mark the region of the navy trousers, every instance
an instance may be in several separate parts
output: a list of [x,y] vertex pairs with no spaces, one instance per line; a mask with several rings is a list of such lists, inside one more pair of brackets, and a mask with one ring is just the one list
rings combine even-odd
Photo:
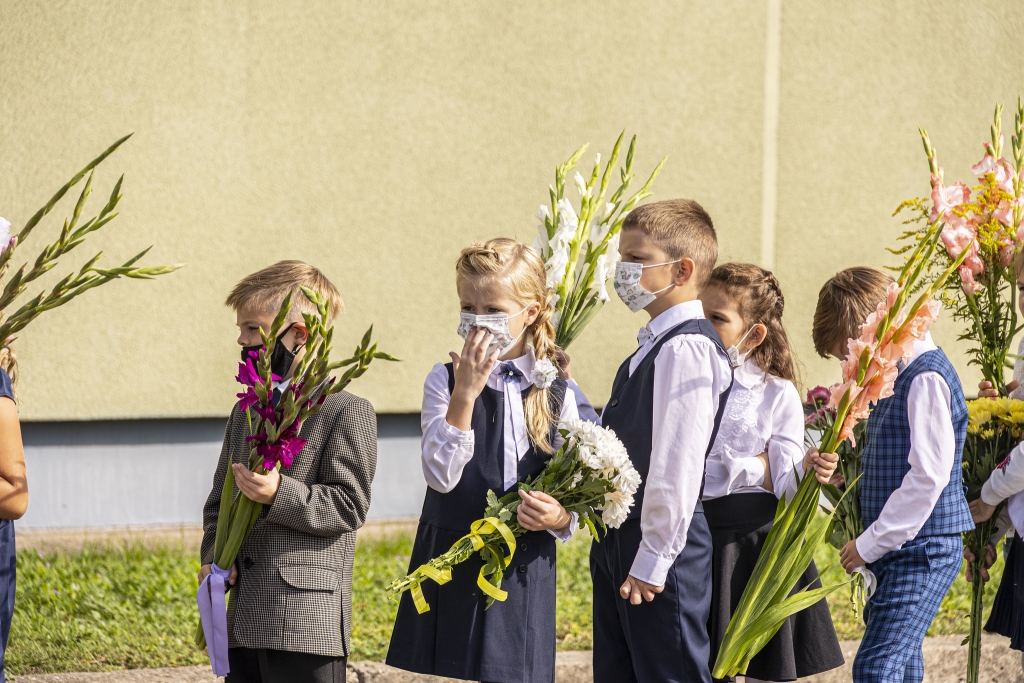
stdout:
[[6,649],[14,611],[16,582],[16,557],[14,523],[10,520],[0,520],[0,683],[6,681],[4,666],[4,656]]
[[609,530],[600,543],[592,543],[590,565],[593,583],[594,653],[593,657],[594,683],[711,683],[709,659],[710,647],[707,625],[710,611],[712,576],[712,539],[703,511],[698,509],[691,522],[685,547],[669,571],[664,589],[653,601],[634,606],[620,596],[619,589],[626,579],[640,544],[642,534],[639,520],[628,520],[618,529]]
[[918,683],[923,680],[924,666],[922,649],[923,639],[937,612],[943,598],[958,575],[961,565],[963,549],[961,536],[957,534],[916,538],[868,566],[878,579],[877,590],[865,607],[864,614],[866,629],[853,665],[853,679],[855,683]]

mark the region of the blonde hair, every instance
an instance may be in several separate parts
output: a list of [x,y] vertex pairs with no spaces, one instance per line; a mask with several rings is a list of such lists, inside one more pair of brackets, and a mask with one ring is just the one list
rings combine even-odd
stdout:
[[[456,263],[456,287],[488,279],[504,288],[511,297],[524,306],[537,302],[541,307],[536,319],[524,332],[527,343],[533,348],[536,360],[553,360],[556,350],[552,303],[553,293],[547,286],[546,272],[543,261],[534,249],[513,239],[498,238],[482,243],[475,243],[462,251]],[[556,419],[550,404],[550,391],[546,388],[534,387],[524,402],[524,411],[529,435],[535,447],[546,453],[554,452],[549,432]]]
[[886,300],[888,287],[895,281],[888,273],[877,268],[863,266],[846,269],[833,276],[821,288],[813,319],[812,336],[815,349],[822,358],[836,351],[844,352],[847,339],[857,337],[868,315],[876,309],[878,304]]
[[287,322],[300,321],[302,312],[316,313],[316,308],[301,291],[300,287],[306,287],[329,300],[328,317],[331,322],[344,310],[344,304],[338,290],[320,270],[304,262],[296,260],[284,260],[244,277],[232,290],[224,303],[236,311],[243,307],[252,307],[271,315],[276,315],[286,296],[291,293],[291,307]]
[[661,247],[671,259],[689,258],[694,262],[697,289],[703,289],[709,280],[718,257],[717,237],[712,220],[702,206],[695,201],[686,199],[671,199],[643,205],[631,211],[623,222],[622,231],[639,230]]

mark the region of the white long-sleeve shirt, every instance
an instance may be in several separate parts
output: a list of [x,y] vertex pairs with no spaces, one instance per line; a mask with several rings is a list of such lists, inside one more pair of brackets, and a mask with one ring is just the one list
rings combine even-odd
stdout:
[[1024,444],[1020,444],[1012,450],[1005,460],[990,476],[983,486],[981,492],[981,497],[984,502],[994,506],[1007,499],[1007,511],[1016,533],[1024,538]]
[[[950,389],[938,372],[928,371],[915,376],[908,391],[907,406],[911,443],[908,459],[910,467],[901,484],[889,497],[876,520],[855,540],[858,553],[865,562],[875,562],[887,553],[898,549],[916,536],[930,516],[942,491],[949,483],[955,455],[955,438],[952,422]],[[907,366],[922,354],[937,349],[929,332],[924,339],[916,343]]]
[[784,492],[790,500],[796,493],[799,481],[797,477],[803,462],[804,413],[799,394],[793,383],[766,373],[751,359],[734,370],[734,380],[715,443],[707,459],[704,492],[705,501],[735,493],[766,492],[764,486],[765,468],[758,455],[767,452],[774,493],[779,498]]
[[[474,455],[475,435],[473,430],[462,431],[447,423],[446,416],[451,397],[448,385],[448,373],[444,364],[437,363],[426,377],[421,413],[421,448],[422,470],[428,486],[442,493],[450,492],[459,482],[465,467]],[[511,361],[524,375],[517,390],[514,385],[509,385],[500,373],[501,361],[496,362],[486,383],[489,387],[504,392],[503,477],[506,490],[518,483],[518,462],[528,452],[530,445],[526,424],[523,419],[521,391],[532,383],[532,372],[535,360],[532,349],[527,354]],[[566,390],[559,421],[578,418],[575,392]],[[560,540],[569,540],[576,525],[576,515],[566,529],[551,532]],[[561,437],[557,436],[554,445],[556,449],[561,446]],[[485,501],[481,500],[481,513]]]
[[[709,339],[702,335],[679,335],[666,342],[656,358],[653,392],[652,449],[640,520],[642,539],[629,573],[636,578],[654,585],[664,585],[670,568],[685,546],[687,533],[699,498],[704,468],[704,456],[710,440],[720,395],[732,382],[732,369],[727,359]],[[675,305],[650,321],[640,333],[643,341],[631,360],[629,368],[630,376],[663,335],[686,320],[704,317],[702,305],[698,300]],[[591,409],[584,419],[597,418]],[[569,386],[576,392],[579,388],[573,383]]]

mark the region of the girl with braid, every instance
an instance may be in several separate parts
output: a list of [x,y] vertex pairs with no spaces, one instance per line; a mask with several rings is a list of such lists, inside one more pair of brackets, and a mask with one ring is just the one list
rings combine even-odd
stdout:
[[[562,442],[556,428],[560,420],[579,417],[574,395],[556,375],[552,298],[542,260],[533,249],[514,240],[500,238],[465,248],[456,262],[456,284],[462,309],[458,332],[465,340],[461,354],[451,353],[451,363],[435,365],[426,379],[422,407],[422,468],[428,486],[410,562],[410,571],[448,550],[483,514],[489,489],[499,496],[514,490],[522,480],[539,473]],[[454,567],[450,584],[422,583],[422,589],[430,611],[419,614],[409,593],[403,593],[386,662],[390,665],[413,672],[488,683],[553,683],[555,659],[556,539],[568,541],[577,522],[555,499],[541,492],[522,493],[518,521],[528,532],[519,539],[512,567],[506,569],[501,588],[509,595],[487,609],[487,597],[476,584],[482,562],[478,555]]]
[[[804,413],[795,382],[794,363],[782,319],[784,300],[779,283],[772,273],[752,264],[730,263],[716,267],[700,297],[705,313],[725,345],[734,369],[734,381],[716,440],[708,456],[702,502],[712,537],[712,606],[708,625],[712,666],[732,614],[752,573],[774,519],[779,497],[795,495],[800,477],[813,468],[812,456],[803,450]],[[844,661],[825,599],[791,617],[751,662],[747,671],[747,680],[788,681],[840,667]],[[821,585],[813,562],[797,585],[798,590],[810,584]]]

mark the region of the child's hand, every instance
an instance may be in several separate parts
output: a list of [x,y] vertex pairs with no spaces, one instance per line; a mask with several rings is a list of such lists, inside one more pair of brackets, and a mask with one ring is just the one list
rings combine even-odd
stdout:
[[657,594],[662,593],[665,585],[655,586],[629,575],[620,588],[620,594],[622,598],[627,600],[633,605],[640,605],[642,599],[651,602]]
[[571,360],[568,354],[563,349],[556,349],[554,356],[554,362],[558,369],[559,378],[565,381],[572,379],[571,375],[570,366]]
[[988,504],[979,497],[979,498],[969,503],[969,506],[973,521],[977,524],[984,522],[990,519],[995,511],[996,507]]
[[[979,398],[998,398],[999,396],[998,390],[994,388],[991,382],[985,381],[979,382]],[[1012,393],[1021,384],[1015,380],[1006,385],[1007,393]]]
[[[201,566],[198,576],[198,580],[201,585],[204,579],[212,573],[212,564],[206,564]],[[235,584],[238,574],[236,566],[233,565],[231,571],[230,575],[226,583],[225,590],[226,590]]]
[[471,429],[472,415],[474,403],[485,387],[493,367],[498,357],[498,349],[489,352],[488,347],[494,336],[487,330],[478,328],[471,331],[466,339],[461,356],[450,351],[455,379],[454,386],[446,416],[446,423],[464,432]]
[[774,492],[774,486],[771,474],[771,470],[770,463],[767,452],[754,456],[762,463],[764,470],[764,478],[761,487],[770,492]]
[[548,494],[538,491],[525,492],[520,489],[519,494],[522,501],[518,509],[517,517],[519,524],[529,531],[558,530],[563,529],[571,523],[572,517],[558,501]]
[[[993,544],[989,543],[986,547],[985,557],[981,571],[982,580],[986,582],[990,580],[990,576],[988,570],[995,562],[995,548]],[[973,583],[973,574],[971,564],[976,558],[969,548],[964,548],[964,558],[968,563],[966,570],[966,579],[968,583]]]
[[253,472],[242,463],[233,463],[232,467],[236,484],[241,492],[252,501],[268,505],[273,503],[280,484],[280,472],[276,469],[271,469],[264,475]]
[[860,557],[855,540],[851,540],[843,547],[840,553],[840,561],[847,574],[852,574],[855,569],[864,565],[867,563]]
[[815,475],[819,482],[823,484],[829,483],[838,466],[838,455],[835,453],[819,453],[818,449],[811,447],[806,453],[803,464],[803,469],[805,473],[809,471],[813,468],[815,471]]

